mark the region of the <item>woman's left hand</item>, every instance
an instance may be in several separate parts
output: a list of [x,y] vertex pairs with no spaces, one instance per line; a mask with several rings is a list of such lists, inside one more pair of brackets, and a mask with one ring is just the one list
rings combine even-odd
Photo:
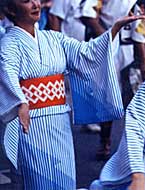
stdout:
[[29,105],[25,103],[22,103],[19,107],[18,112],[18,116],[23,129],[23,132],[27,134],[29,129],[30,120],[29,111]]

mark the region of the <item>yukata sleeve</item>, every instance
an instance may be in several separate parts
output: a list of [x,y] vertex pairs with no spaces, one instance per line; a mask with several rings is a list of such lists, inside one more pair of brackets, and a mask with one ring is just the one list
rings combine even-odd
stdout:
[[143,83],[132,100],[127,109],[126,114],[126,125],[125,130],[127,145],[127,150],[128,154],[129,162],[131,173],[140,172],[145,173],[144,157],[144,153],[145,135],[145,83]]
[[20,62],[21,64],[21,57],[19,47],[17,43],[17,40],[12,38],[8,38],[4,37],[1,41],[0,50],[0,120],[5,123],[6,123],[12,120],[17,116],[18,112],[18,106],[22,103],[27,103],[27,101],[20,87],[19,80],[20,66],[21,68]]
[[122,117],[123,113],[123,107],[121,95],[119,86],[112,54],[112,38],[110,30],[99,37],[95,39],[93,39],[88,42],[79,42],[71,38],[63,37],[61,40],[61,44],[64,50],[66,57],[67,63],[67,67],[71,74],[69,75],[71,88],[73,104],[74,116],[74,124],[80,124],[93,123],[118,119]]

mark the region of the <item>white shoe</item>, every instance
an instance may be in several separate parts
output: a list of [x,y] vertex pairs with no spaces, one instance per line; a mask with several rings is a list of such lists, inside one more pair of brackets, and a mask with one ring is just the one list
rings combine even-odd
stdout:
[[97,124],[89,124],[85,127],[87,127],[87,129],[93,132],[100,132],[101,131],[101,127]]

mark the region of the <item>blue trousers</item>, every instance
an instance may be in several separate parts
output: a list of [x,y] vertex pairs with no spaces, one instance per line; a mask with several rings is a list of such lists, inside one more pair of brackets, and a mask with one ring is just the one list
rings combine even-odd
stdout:
[[93,181],[89,188],[89,190],[128,190],[128,188],[130,184],[131,183],[120,184],[122,185],[117,185],[113,186],[115,185],[103,186],[99,180],[94,180],[96,181]]

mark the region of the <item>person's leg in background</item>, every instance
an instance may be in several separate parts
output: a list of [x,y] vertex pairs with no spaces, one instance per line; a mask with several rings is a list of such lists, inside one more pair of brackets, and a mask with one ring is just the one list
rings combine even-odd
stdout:
[[23,190],[24,188],[23,179],[20,168],[17,170],[15,168],[11,163],[10,168],[11,174],[10,178],[11,176],[11,181],[12,187],[10,187],[14,190]]
[[129,72],[131,65],[128,65],[128,66],[124,68],[121,72],[121,76],[122,90],[122,97],[124,108],[125,109],[126,109],[133,96],[133,94],[129,80]]
[[101,127],[101,131],[100,133],[101,141],[100,139],[101,146],[97,151],[97,160],[104,160],[109,159],[110,155],[111,147],[111,135],[112,121],[107,121],[109,122],[104,122],[100,123]]

